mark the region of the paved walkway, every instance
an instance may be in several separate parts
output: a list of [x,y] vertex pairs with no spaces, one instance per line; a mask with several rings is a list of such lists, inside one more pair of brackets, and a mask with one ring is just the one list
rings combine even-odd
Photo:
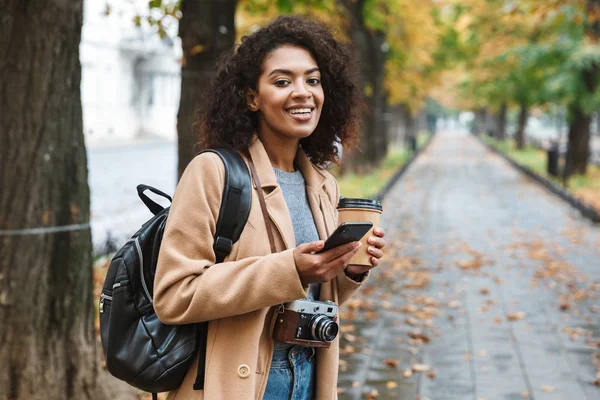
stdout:
[[370,282],[343,310],[342,356],[340,380],[340,399],[505,400],[536,399],[600,400],[600,387],[592,384],[600,367],[600,228],[582,219],[576,211],[516,171],[499,157],[489,152],[474,138],[463,133],[440,133],[388,195],[384,204],[384,225],[388,232],[387,262],[374,273]]
[[[88,149],[88,158],[89,180],[91,195],[91,212],[92,238],[95,250],[100,250],[104,248],[108,232],[120,247],[152,214],[139,199],[136,189],[137,184],[147,184],[172,195],[175,189],[177,176],[177,142],[162,140],[136,142],[119,146],[115,145]],[[161,198],[157,196],[153,198],[160,202]],[[162,205],[169,206],[168,200]]]

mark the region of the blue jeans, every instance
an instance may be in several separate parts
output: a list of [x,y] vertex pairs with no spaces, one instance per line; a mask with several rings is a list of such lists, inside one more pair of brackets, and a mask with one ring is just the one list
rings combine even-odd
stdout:
[[299,346],[295,346],[290,349],[275,349],[263,400],[311,400],[314,398],[316,365],[315,360],[315,349],[311,347]]

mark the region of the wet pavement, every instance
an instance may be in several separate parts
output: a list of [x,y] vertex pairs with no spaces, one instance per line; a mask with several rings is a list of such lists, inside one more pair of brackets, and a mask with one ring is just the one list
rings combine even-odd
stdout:
[[[171,195],[175,192],[177,173],[177,142],[156,139],[151,141],[131,143],[127,145],[88,149],[88,159],[89,181],[91,196],[91,216],[92,238],[96,251],[102,251],[109,234],[117,245],[121,245],[152,215],[145,205],[139,199],[136,188],[138,184],[146,184],[157,188]],[[160,203],[161,197],[152,197]],[[169,205],[168,201],[163,201],[162,205]]]
[[375,270],[369,282],[342,310],[343,318],[339,391],[341,399],[502,400],[539,399],[600,400],[600,387],[593,383],[600,368],[600,227],[582,218],[578,212],[521,174],[467,133],[445,132],[438,135],[386,197],[382,224],[387,230],[388,246],[385,264]]

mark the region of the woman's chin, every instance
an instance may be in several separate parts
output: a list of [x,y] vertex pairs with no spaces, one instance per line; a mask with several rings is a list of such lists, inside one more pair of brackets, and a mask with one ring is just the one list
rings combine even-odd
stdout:
[[301,139],[309,136],[313,133],[316,128],[316,126],[312,126],[312,123],[310,126],[296,127],[293,128],[288,131],[290,135],[296,138]]

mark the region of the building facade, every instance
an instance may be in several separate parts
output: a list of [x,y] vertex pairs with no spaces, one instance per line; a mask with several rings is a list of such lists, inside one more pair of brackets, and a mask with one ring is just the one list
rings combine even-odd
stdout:
[[81,94],[82,98],[84,131],[87,145],[91,147],[125,143],[147,138],[159,137],[174,140],[176,136],[176,119],[180,95],[180,70],[181,46],[176,34],[176,27],[171,27],[170,35],[163,39],[149,26],[136,27],[133,20],[136,15],[148,15],[148,2],[139,0],[109,3],[99,0],[84,0],[84,20],[80,50],[82,69]]

